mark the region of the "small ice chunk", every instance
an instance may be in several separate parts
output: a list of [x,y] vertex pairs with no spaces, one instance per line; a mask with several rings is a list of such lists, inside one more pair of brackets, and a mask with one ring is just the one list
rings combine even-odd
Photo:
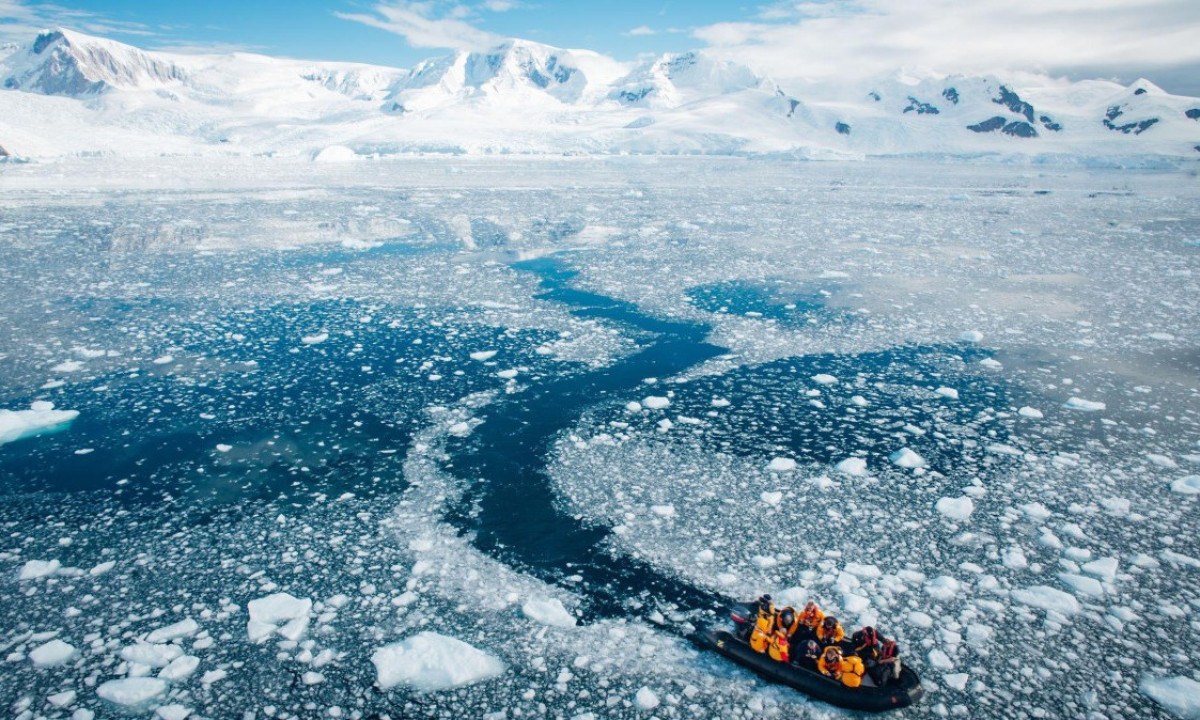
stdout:
[[199,630],[198,624],[192,618],[187,618],[176,623],[154,630],[146,636],[146,641],[150,643],[162,643],[179,638],[191,636]]
[[955,400],[959,399],[959,393],[957,389],[946,387],[939,387],[935,392],[939,395],[946,398]]
[[170,681],[179,681],[191,676],[198,668],[201,660],[196,656],[190,655],[182,655],[172,661],[158,673],[158,677]]
[[953,663],[947,654],[941,650],[936,648],[929,651],[928,658],[931,666],[940,670],[948,670],[954,667]]
[[1013,546],[1006,549],[1002,555],[1002,561],[1005,566],[1011,569],[1018,570],[1027,568],[1029,563],[1023,549],[1017,546]]
[[89,575],[94,577],[97,576],[102,575],[110,571],[115,567],[116,563],[115,561],[108,561],[97,564],[89,570]]
[[902,468],[911,469],[923,468],[927,466],[926,460],[910,448],[904,447],[890,454],[889,458],[892,463]]
[[371,659],[376,668],[378,685],[383,691],[399,685],[406,685],[419,691],[430,692],[474,684],[502,674],[505,670],[505,664],[497,658],[462,641],[428,631],[424,631],[397,643],[379,648],[373,654]]
[[812,381],[820,385],[832,385],[838,383],[838,378],[829,374],[822,373],[811,376]]
[[653,513],[662,517],[674,517],[676,514],[676,510],[674,506],[669,504],[662,505],[652,505],[650,509]]
[[976,330],[969,330],[961,333],[959,337],[960,341],[977,343],[983,340],[984,334]]
[[74,372],[81,370],[84,366],[83,362],[76,360],[69,360],[60,363],[52,367],[51,371],[59,373]]
[[127,661],[151,667],[164,667],[174,660],[182,655],[182,651],[177,645],[162,644],[138,643],[124,648],[120,654],[121,658]]
[[168,686],[167,682],[158,678],[144,677],[133,677],[108,681],[100,685],[97,689],[97,693],[102,699],[124,707],[134,707],[146,705],[166,693]]
[[1085,412],[1094,412],[1106,410],[1106,403],[1097,401],[1091,401],[1077,397],[1071,397],[1068,401],[1063,404],[1063,407],[1068,409]]
[[993,370],[999,370],[1003,368],[1002,364],[998,361],[994,359],[989,357],[990,358],[985,358],[979,362],[980,365],[986,368]]
[[1029,406],[1023,406],[1017,411],[1019,416],[1031,419],[1042,419],[1044,416],[1043,412]]
[[47,701],[53,706],[57,708],[62,708],[74,704],[77,698],[77,692],[73,690],[67,690],[47,696]]
[[186,706],[176,703],[163,705],[156,708],[156,716],[161,720],[185,720],[192,715],[192,710]]
[[778,507],[783,499],[783,493],[780,491],[764,491],[759,495],[762,502],[773,507]]
[[458,422],[448,427],[448,432],[453,435],[459,437],[464,437],[470,434],[472,428],[470,424],[466,422]]
[[1194,475],[1181,478],[1172,482],[1170,487],[1173,492],[1185,495],[1196,495],[1200,494],[1200,475]]
[[483,362],[489,360],[495,356],[498,351],[494,350],[488,350],[484,351],[479,351],[470,353],[470,358],[476,361]]
[[959,498],[943,497],[938,500],[935,506],[938,512],[949,518],[960,522],[964,522],[969,519],[974,510],[974,501],[969,497],[964,496]]
[[74,410],[55,410],[53,403],[45,401],[33,402],[29,410],[15,411],[0,409],[0,445],[63,428],[79,416],[79,412]]
[[1092,597],[1102,597],[1104,594],[1104,589],[1101,583],[1094,578],[1071,573],[1059,573],[1058,578],[1077,594]]
[[851,457],[843,460],[838,463],[835,468],[837,471],[847,475],[862,477],[868,475],[867,464],[865,458]]
[[1072,615],[1080,612],[1080,606],[1075,597],[1061,590],[1041,585],[1012,591],[1012,597],[1019,602],[1029,606],[1064,615]]
[[76,656],[77,652],[76,648],[68,643],[56,638],[41,645],[29,652],[29,658],[36,667],[55,667],[65,664]]
[[228,444],[216,444],[216,450],[222,453],[226,453],[230,452],[233,448],[233,446]]
[[927,613],[920,611],[913,611],[908,614],[908,621],[915,626],[919,628],[928,629],[932,627],[934,623],[933,618]]
[[947,686],[955,690],[964,691],[969,679],[969,674],[965,673],[954,673],[944,675],[943,678]]
[[43,560],[28,560],[22,567],[18,573],[18,580],[23,581],[42,578],[54,575],[61,569],[61,563],[57,560],[41,561]]
[[715,558],[715,553],[710,549],[705,549],[696,553],[696,560],[701,563],[711,563]]
[[643,686],[636,692],[634,701],[637,708],[644,711],[648,711],[653,710],[660,705],[660,699],[654,692],[647,687]]
[[788,472],[794,470],[796,467],[796,462],[794,459],[783,457],[776,457],[771,460],[767,467],[768,471],[775,472]]
[[249,639],[253,642],[263,642],[276,632],[287,639],[296,640],[307,630],[311,613],[312,603],[310,599],[299,599],[287,593],[277,593],[266,597],[250,601],[248,605],[249,617],[247,628]]
[[555,598],[542,600],[532,599],[525,602],[522,606],[522,612],[527,618],[548,626],[568,628],[577,626],[577,619],[567,610],[559,599]]
[[325,342],[329,337],[328,333],[323,332],[310,335],[303,336],[301,342],[306,345],[316,345]]
[[1022,511],[1032,520],[1040,522],[1045,520],[1051,517],[1052,513],[1045,505],[1039,502],[1034,502],[1019,506]]
[[643,407],[640,402],[632,401],[625,405],[627,411],[633,413],[637,413],[642,411]]
[[671,404],[669,398],[662,396],[648,396],[642,400],[642,405],[647,408],[653,410],[663,409],[667,407]]
[[1113,557],[1105,557],[1084,564],[1081,569],[1085,573],[1107,581],[1111,581],[1115,579],[1119,564],[1117,558]]
[[167,354],[156,358],[152,362],[153,364],[160,365],[170,364],[170,363],[174,362],[174,358],[171,354]]
[[1165,678],[1157,678],[1144,676],[1139,686],[1143,693],[1176,715],[1187,720],[1200,720],[1200,682],[1184,676]]

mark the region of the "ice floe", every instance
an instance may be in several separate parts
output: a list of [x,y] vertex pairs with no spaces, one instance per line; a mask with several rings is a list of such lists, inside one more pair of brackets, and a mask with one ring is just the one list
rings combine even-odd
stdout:
[[376,666],[378,687],[385,690],[401,685],[409,686],[419,691],[430,692],[475,684],[496,677],[505,671],[505,664],[495,656],[457,639],[429,631],[424,631],[399,642],[379,648],[372,654],[371,661]]

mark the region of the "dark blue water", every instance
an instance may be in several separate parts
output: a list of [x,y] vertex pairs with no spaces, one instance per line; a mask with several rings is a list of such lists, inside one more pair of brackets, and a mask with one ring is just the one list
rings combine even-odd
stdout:
[[585,618],[626,616],[636,604],[651,608],[675,605],[688,610],[712,611],[728,604],[728,599],[661,573],[641,561],[611,555],[601,547],[610,530],[588,525],[565,513],[557,501],[545,467],[554,441],[560,432],[573,426],[590,406],[621,402],[648,377],[669,377],[726,351],[706,342],[707,326],[650,317],[626,302],[570,288],[570,280],[577,274],[560,261],[541,259],[518,264],[518,268],[539,275],[543,292],[537,297],[568,304],[576,316],[612,320],[653,336],[634,354],[599,370],[539,384],[512,401],[492,405],[479,416],[485,421],[471,436],[451,442],[449,471],[473,485],[462,506],[451,518],[463,531],[473,533],[477,548],[547,581],[567,584],[567,578],[581,575],[587,603]]

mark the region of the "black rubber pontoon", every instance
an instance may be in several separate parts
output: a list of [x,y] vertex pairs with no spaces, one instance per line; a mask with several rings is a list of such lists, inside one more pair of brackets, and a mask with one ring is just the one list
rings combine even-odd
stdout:
[[855,688],[850,688],[837,681],[810,670],[774,660],[767,655],[755,652],[748,644],[725,630],[699,632],[694,638],[701,644],[712,649],[770,681],[787,685],[817,699],[842,708],[870,712],[879,712],[907,707],[922,698],[924,690],[916,673],[902,664],[900,677],[883,688],[865,685]]

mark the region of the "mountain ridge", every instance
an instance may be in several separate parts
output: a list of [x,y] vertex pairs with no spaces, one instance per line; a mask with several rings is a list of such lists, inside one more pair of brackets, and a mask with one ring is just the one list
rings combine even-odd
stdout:
[[800,157],[853,157],[929,153],[971,155],[1139,155],[1196,156],[1200,135],[1200,100],[1171,95],[1146,79],[1124,86],[1104,81],[1066,82],[1034,75],[1018,78],[899,72],[862,84],[826,86],[821,92],[795,93],[745,65],[689,50],[626,64],[593,51],[565,49],[514,38],[490,49],[431,58],[407,69],[356,63],[293,60],[246,53],[189,55],[155,52],[61,28],[40,33],[30,42],[0,57],[0,142],[11,154],[33,158],[72,155],[234,154],[316,156],[328,147],[345,146],[353,152],[326,156],[427,152],[486,153],[788,154]]

